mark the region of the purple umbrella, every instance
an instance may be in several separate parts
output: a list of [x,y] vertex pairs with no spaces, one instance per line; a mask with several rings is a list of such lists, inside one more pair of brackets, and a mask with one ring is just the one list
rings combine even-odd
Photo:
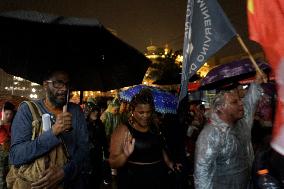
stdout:
[[[234,61],[230,63],[224,64],[212,69],[201,82],[200,89],[214,89],[219,87],[225,85],[244,79],[248,78],[254,75],[255,74],[255,70],[251,63],[249,59],[245,59],[238,61]],[[263,61],[256,61],[257,64],[261,70],[268,71],[270,70],[270,65]]]

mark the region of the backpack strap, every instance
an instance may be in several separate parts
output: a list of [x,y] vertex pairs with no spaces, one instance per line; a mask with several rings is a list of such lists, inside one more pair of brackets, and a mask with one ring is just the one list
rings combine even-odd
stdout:
[[[32,122],[33,131],[32,136],[32,140],[33,140],[43,132],[42,121],[42,113],[40,109],[36,103],[32,101],[24,101],[28,106],[32,114],[33,121]],[[59,140],[60,138],[62,145],[63,143],[63,149],[66,156],[69,161],[71,159],[66,145],[62,137],[60,135]]]
[[41,119],[42,113],[40,109],[36,103],[32,101],[24,101],[24,103],[26,103],[28,105],[29,109],[32,114],[32,140],[33,140],[42,133],[42,117]]
[[27,103],[32,114],[33,118],[33,120],[41,120],[42,113],[40,109],[36,103],[32,101],[25,101],[23,102]]

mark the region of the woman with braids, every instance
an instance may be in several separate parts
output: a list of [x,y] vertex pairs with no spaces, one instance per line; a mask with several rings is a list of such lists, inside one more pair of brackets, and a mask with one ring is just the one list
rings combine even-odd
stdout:
[[112,168],[118,169],[117,181],[118,189],[161,189],[169,188],[168,180],[168,172],[169,168],[173,170],[173,164],[169,159],[164,149],[165,145],[162,134],[155,125],[152,115],[154,111],[154,104],[151,92],[147,89],[143,89],[133,97],[130,103],[130,115],[128,123],[120,124],[114,132],[111,138],[110,154],[109,161]]

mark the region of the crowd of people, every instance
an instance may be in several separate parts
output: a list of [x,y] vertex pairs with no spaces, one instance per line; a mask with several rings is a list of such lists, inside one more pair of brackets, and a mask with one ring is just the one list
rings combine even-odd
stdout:
[[[185,189],[189,188],[204,189],[255,189],[264,188],[263,174],[271,177],[269,184],[275,188],[283,188],[283,175],[281,170],[283,157],[269,147],[270,136],[272,125],[264,126],[267,130],[259,135],[253,135],[252,130],[259,127],[259,115],[256,110],[263,93],[261,85],[266,79],[265,75],[257,73],[255,82],[250,84],[249,89],[244,93],[237,88],[224,88],[216,95],[210,108],[206,109],[202,103],[190,102],[187,111],[187,116],[184,123],[180,122],[178,115],[170,114],[162,114],[155,111],[154,101],[151,91],[147,89],[143,89],[133,97],[129,103],[116,98],[105,104],[106,109],[94,99],[89,99],[82,107],[78,105],[67,101],[70,81],[68,73],[60,70],[54,70],[48,73],[43,81],[45,93],[45,98],[31,102],[22,102],[18,108],[17,113],[14,105],[9,102],[3,104],[0,125],[0,188],[26,189],[55,188],[71,189],[108,187],[122,189],[133,188],[140,189]],[[259,137],[263,140],[252,140]],[[43,119],[47,115],[48,121]]]

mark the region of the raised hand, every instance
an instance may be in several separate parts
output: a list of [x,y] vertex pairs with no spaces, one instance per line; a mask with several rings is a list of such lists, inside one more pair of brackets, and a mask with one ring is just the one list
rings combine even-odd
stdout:
[[135,144],[135,138],[133,138],[131,134],[129,133],[131,132],[127,132],[125,138],[125,139],[123,143],[123,150],[124,154],[128,157],[133,153]]
[[260,84],[263,83],[267,83],[267,78],[266,74],[262,71],[256,71],[256,77],[255,82]]

